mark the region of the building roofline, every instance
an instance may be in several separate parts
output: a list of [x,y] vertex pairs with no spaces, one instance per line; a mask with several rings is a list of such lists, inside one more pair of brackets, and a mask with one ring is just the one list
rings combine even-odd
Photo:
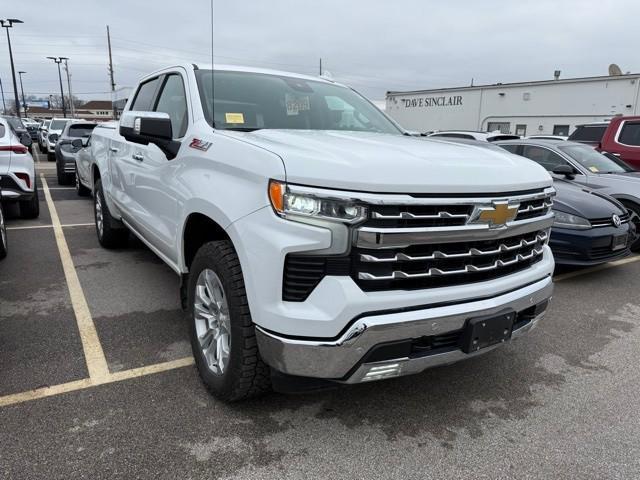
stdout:
[[575,78],[543,80],[522,82],[501,83],[487,84],[481,85],[453,87],[430,89],[403,91],[387,91],[386,96],[406,95],[455,91],[464,91],[479,90],[493,88],[504,88],[524,86],[531,86],[555,84],[578,82],[585,82],[597,80],[611,80],[640,79],[640,73],[631,73],[629,74],[610,76],[611,75],[601,76],[581,77]]

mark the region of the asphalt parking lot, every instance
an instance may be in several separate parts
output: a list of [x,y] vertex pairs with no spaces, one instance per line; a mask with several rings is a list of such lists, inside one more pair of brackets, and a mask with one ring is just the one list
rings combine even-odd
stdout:
[[526,338],[468,362],[428,371],[417,376],[300,396],[272,395],[248,402],[225,406],[211,397],[202,386],[192,363],[185,319],[179,308],[177,276],[139,242],[131,239],[129,249],[108,252],[99,247],[93,227],[92,201],[56,184],[54,167],[40,155],[41,215],[37,221],[8,220],[10,255],[0,265],[0,479],[126,478],[183,479],[238,478],[409,478],[570,478],[627,479],[640,477],[640,369],[636,358],[640,348],[640,303],[635,292],[640,285],[640,257],[632,257],[605,267],[558,274],[555,297],[547,318]]

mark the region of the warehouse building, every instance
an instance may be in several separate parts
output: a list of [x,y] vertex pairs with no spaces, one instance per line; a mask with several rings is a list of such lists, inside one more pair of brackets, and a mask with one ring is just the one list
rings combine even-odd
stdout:
[[422,132],[455,129],[490,131],[499,130],[504,133],[523,135],[545,134],[568,135],[578,124],[607,120],[616,115],[640,115],[639,99],[640,85],[640,74],[621,74],[618,68],[613,65],[608,76],[567,79],[560,79],[560,71],[556,72],[554,80],[511,83],[416,91],[388,91],[386,98],[386,112],[408,130]]

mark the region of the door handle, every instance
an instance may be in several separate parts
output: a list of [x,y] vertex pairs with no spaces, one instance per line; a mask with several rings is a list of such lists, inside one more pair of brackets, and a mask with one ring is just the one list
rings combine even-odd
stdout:
[[120,150],[118,148],[114,147],[110,147],[109,150],[114,153],[116,153]]
[[138,161],[143,161],[144,159],[143,155],[141,154],[134,154],[133,153],[132,158]]

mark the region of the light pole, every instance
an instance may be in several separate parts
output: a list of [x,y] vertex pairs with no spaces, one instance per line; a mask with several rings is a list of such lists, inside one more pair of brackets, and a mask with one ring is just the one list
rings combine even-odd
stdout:
[[68,62],[68,58],[64,58],[65,69],[67,80],[68,85],[69,99],[71,118],[75,118],[75,110],[73,102],[73,98],[70,78],[71,76],[69,69]]
[[19,75],[21,92],[22,100],[22,107],[26,116],[27,115],[26,108],[26,104],[25,99],[23,86],[22,75],[28,73],[24,71],[19,71],[18,73]]
[[63,117],[66,118],[66,108],[64,98],[64,92],[63,90],[62,81],[60,65],[63,61],[68,59],[65,57],[45,57],[52,60],[57,64],[59,76],[59,80],[61,95],[62,107],[63,113]]
[[11,19],[1,20],[0,18],[0,26],[6,29],[8,44],[10,59],[12,75],[14,92],[14,99],[16,107],[16,113],[19,118],[20,116],[20,108],[17,89],[17,84],[16,80],[14,63],[12,53],[9,30],[14,24],[25,23],[18,19]]
[[0,79],[0,90],[2,97],[3,110],[3,114],[6,115],[6,108],[4,92],[1,78]]

